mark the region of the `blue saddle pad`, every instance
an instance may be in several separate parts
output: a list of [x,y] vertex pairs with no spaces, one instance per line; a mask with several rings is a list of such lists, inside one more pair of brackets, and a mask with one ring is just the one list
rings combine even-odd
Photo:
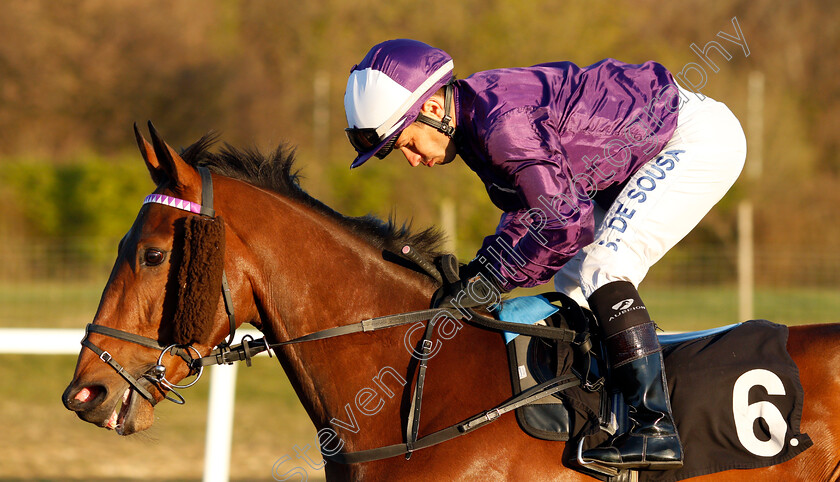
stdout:
[[658,337],[661,345],[676,344],[722,333],[729,331],[740,325],[742,323],[738,323],[729,325],[705,330],[690,332],[670,334],[659,334]]
[[[550,303],[547,299],[540,295],[533,296],[524,296],[506,300],[501,303],[497,313],[498,318],[502,321],[526,324],[533,324],[545,319],[558,311],[559,308]],[[505,332],[504,335],[506,345],[520,334],[515,333]]]
[[[498,318],[503,321],[526,324],[534,324],[547,318],[557,312],[559,308],[540,295],[513,298],[501,302],[497,314]],[[679,343],[722,333],[737,327],[740,323],[700,331],[671,334],[658,334],[659,342],[664,345]],[[506,344],[520,335],[516,333],[505,332],[504,336]]]

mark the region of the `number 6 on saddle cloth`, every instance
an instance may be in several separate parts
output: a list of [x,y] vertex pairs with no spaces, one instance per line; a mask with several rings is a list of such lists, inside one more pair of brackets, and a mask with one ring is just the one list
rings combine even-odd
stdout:
[[[763,320],[753,320],[734,325],[691,333],[660,336],[675,419],[687,448],[683,468],[664,471],[641,471],[637,478],[643,482],[669,482],[735,468],[746,469],[764,467],[786,462],[814,444],[809,436],[799,431],[804,395],[797,366],[787,351],[788,327]],[[627,408],[617,391],[610,389],[609,376],[602,367],[587,365],[588,355],[577,352],[565,344],[523,335],[506,334],[513,390],[516,394],[550,378],[570,372],[584,376],[585,383],[516,410],[516,417],[522,430],[535,437],[548,440],[571,440],[581,449],[596,446],[608,437],[628,431]],[[508,299],[498,315],[502,320],[530,324],[543,320],[547,325],[579,330],[592,319],[572,302],[556,308],[547,298],[557,294]],[[572,452],[564,462],[569,467],[602,480],[625,475],[601,472],[580,464]],[[607,377],[606,390],[599,390],[591,381],[602,375]],[[599,339],[593,337],[593,352],[600,355],[603,351]]]

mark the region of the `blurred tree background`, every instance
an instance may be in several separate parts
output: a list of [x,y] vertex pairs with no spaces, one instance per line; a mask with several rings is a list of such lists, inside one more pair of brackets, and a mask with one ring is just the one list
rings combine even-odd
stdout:
[[[190,0],[168,1],[86,0],[78,1],[9,0],[0,19],[0,235],[4,248],[0,278],[55,276],[61,265],[78,279],[92,272],[101,280],[113,258],[116,241],[127,231],[143,197],[153,187],[137,154],[131,125],[151,119],[170,144],[185,147],[212,129],[233,146],[255,145],[267,151],[282,142],[296,146],[304,189],[347,215],[374,214],[412,220],[419,228],[440,222],[442,204],[455,205],[457,252],[468,259],[499,219],[476,177],[460,163],[431,170],[407,168],[399,156],[370,162],[357,171],[347,169],[354,152],[344,137],[343,91],[350,68],[377,42],[396,37],[417,38],[451,53],[459,78],[480,70],[565,60],[586,66],[608,56],[635,63],[656,59],[677,74],[688,62],[702,63],[690,47],[716,40],[733,56],[729,62],[713,50],[710,54],[721,70],[708,69],[703,93],[726,103],[747,127],[748,77],[754,70],[765,74],[763,153],[763,173],[759,181],[744,179],[663,264],[688,262],[694,268],[652,272],[653,279],[696,279],[697,283],[733,279],[736,264],[732,254],[737,241],[735,205],[746,196],[754,200],[757,254],[775,261],[757,281],[782,280],[792,285],[814,282],[836,286],[837,276],[802,271],[803,263],[823,268],[840,247],[840,224],[834,215],[839,202],[840,85],[838,81],[839,3],[830,1],[722,0],[714,2],[596,1],[591,2],[466,0],[390,1]],[[736,16],[749,50],[749,56],[737,45],[715,36],[720,31],[735,35],[732,18]],[[705,270],[704,252],[716,254],[714,269]]]
[[[0,327],[64,327],[79,331],[92,320],[120,239],[128,230],[152,184],[135,144],[131,123],[151,120],[172,146],[187,146],[210,130],[218,131],[223,142],[271,151],[280,143],[296,146],[303,188],[339,211],[354,216],[370,213],[427,228],[454,213],[457,254],[467,260],[495,227],[500,213],[490,204],[480,181],[460,162],[433,169],[409,169],[399,154],[349,171],[354,152],[344,136],[343,96],[348,73],[373,44],[390,38],[413,37],[450,52],[459,78],[481,70],[566,60],[585,66],[610,56],[633,64],[656,59],[678,74],[690,62],[704,67],[707,77],[703,93],[727,104],[743,123],[751,148],[744,176],[692,233],[652,269],[640,291],[657,320],[666,331],[708,328],[742,320],[737,293],[738,206],[751,199],[754,207],[755,316],[787,324],[836,321],[840,306],[840,154],[840,62],[840,2],[829,0],[606,1],[374,0],[5,0],[0,18],[0,247]],[[79,480],[160,478],[200,480],[206,381],[190,394],[189,410],[160,408],[162,423],[150,436],[115,442],[112,434],[80,422],[57,402],[76,361],[68,356],[2,355],[0,380],[9,381],[0,402],[7,450],[0,459],[0,479]],[[267,480],[278,458],[316,440],[314,430],[276,366],[266,360],[239,375],[232,476],[245,480]],[[749,121],[749,80],[757,71],[764,74],[763,133]],[[714,73],[690,48],[716,41],[732,55],[731,61],[712,49],[709,54],[720,70]],[[732,18],[736,17],[750,52],[715,35],[719,32],[735,35]],[[763,152],[763,171],[759,179],[748,176],[758,144]],[[183,456],[172,457],[173,440]]]

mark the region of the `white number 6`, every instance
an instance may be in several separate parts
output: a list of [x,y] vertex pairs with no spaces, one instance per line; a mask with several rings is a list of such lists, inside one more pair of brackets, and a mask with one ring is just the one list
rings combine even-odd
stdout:
[[[752,453],[759,456],[770,457],[777,455],[783,449],[787,430],[787,424],[783,415],[775,405],[768,401],[760,401],[749,404],[748,397],[750,389],[754,386],[760,385],[765,389],[768,395],[785,395],[784,384],[777,375],[770,371],[762,369],[754,369],[743,374],[736,380],[733,390],[733,414],[738,437],[743,446]],[[757,438],[754,429],[755,420],[763,418],[769,428],[770,436],[769,440],[761,440]]]

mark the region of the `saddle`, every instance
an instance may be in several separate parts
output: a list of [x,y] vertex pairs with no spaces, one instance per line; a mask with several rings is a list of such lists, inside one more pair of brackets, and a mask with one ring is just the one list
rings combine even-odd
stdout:
[[561,328],[590,333],[591,346],[582,346],[515,333],[505,333],[513,395],[549,380],[571,374],[580,378],[581,384],[515,410],[516,418],[522,430],[538,439],[567,441],[562,463],[568,467],[602,480],[675,481],[726,470],[766,467],[789,460],[813,445],[808,435],[798,432],[804,394],[796,366],[786,350],[787,327],[763,320],[756,320],[705,331],[676,335],[660,335],[674,416],[685,448],[685,460],[682,468],[668,471],[618,471],[583,464],[580,453],[628,430],[628,409],[618,391],[612,389],[593,315],[562,294],[548,293],[543,295],[505,300],[496,314],[501,321]]
[[[601,344],[590,337],[594,344],[583,347],[553,340],[507,332],[504,335],[508,353],[511,381],[514,394],[550,380],[570,373],[581,379],[581,385],[519,409],[515,413],[520,426],[528,434],[544,440],[568,441],[572,433],[594,435],[602,426],[606,427],[611,415],[605,387],[604,356],[600,351]],[[573,305],[560,293],[547,293],[539,296],[514,298],[503,303],[497,314],[501,321],[531,324],[572,330],[587,333],[594,322],[582,309],[573,314]],[[550,299],[567,302],[559,306],[549,303]]]

